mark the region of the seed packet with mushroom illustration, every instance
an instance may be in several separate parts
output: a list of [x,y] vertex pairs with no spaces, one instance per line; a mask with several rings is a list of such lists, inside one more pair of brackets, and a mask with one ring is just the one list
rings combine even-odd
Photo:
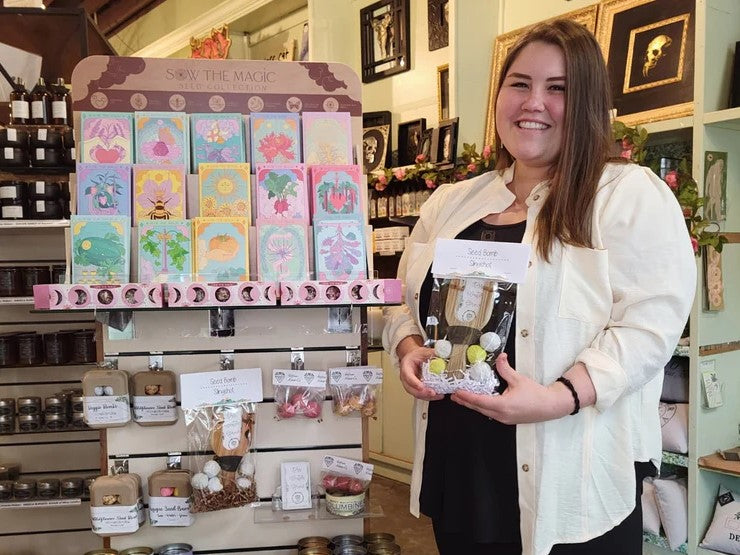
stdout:
[[288,164],[301,162],[300,119],[298,115],[293,113],[253,113],[250,118],[251,136],[251,165],[262,164]]
[[250,176],[250,165],[246,163],[201,163],[199,167],[199,212],[201,217],[244,217],[251,221]]
[[193,268],[192,243],[192,224],[190,220],[150,220],[140,221],[138,225],[138,281],[142,283],[163,282],[183,282],[191,280]]
[[310,217],[308,206],[309,199],[305,166],[301,164],[263,164],[256,167],[256,198],[257,218],[281,221],[295,221],[308,222]]
[[233,163],[246,162],[243,119],[241,114],[235,113],[190,114],[192,146],[192,168],[194,173],[198,173],[200,163]]
[[142,165],[136,164],[133,168],[134,192],[133,204],[135,225],[144,220],[165,220],[176,219],[181,220],[186,218],[186,178],[184,166],[168,166]]
[[189,131],[187,114],[180,112],[135,112],[135,132],[136,162],[140,164],[179,165],[189,168]]
[[71,237],[72,282],[82,284],[109,284],[128,283],[130,279],[130,218],[126,216],[72,216],[70,221]]
[[351,119],[349,112],[303,112],[303,143],[304,161],[307,165],[326,164],[353,164]]
[[78,148],[79,161],[85,163],[108,164],[130,164],[134,162],[133,125],[133,117],[131,113],[102,112],[81,112],[81,143]]
[[77,215],[131,215],[132,167],[128,164],[91,164],[79,163],[76,168],[77,186]]
[[249,279],[249,259],[248,220],[244,218],[194,218],[195,272],[199,281],[245,281]]
[[367,278],[366,261],[366,253],[364,235],[364,225],[358,220],[326,220],[322,221],[314,221],[314,235],[315,269],[317,280],[343,280]]
[[257,254],[259,281],[308,280],[309,267],[307,233],[307,226],[300,223],[265,222],[257,220],[258,250]]
[[354,217],[361,219],[363,212],[361,191],[362,184],[360,167],[355,165],[333,166],[311,166],[311,181],[313,216],[315,220],[322,220],[327,217]]

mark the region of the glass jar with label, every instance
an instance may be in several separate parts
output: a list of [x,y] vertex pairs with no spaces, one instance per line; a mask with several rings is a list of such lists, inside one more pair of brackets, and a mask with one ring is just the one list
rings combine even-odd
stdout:
[[32,90],[30,94],[31,108],[31,123],[36,124],[46,124],[50,123],[51,115],[51,95],[46,86],[44,78],[40,77],[37,84]]
[[39,415],[41,412],[41,398],[37,396],[29,396],[27,397],[21,397],[17,399],[18,415]]
[[13,495],[13,480],[0,480],[0,501],[7,501],[12,499]]
[[26,124],[30,122],[30,104],[29,106],[30,97],[28,92],[21,77],[16,77],[14,87],[10,94],[10,105],[11,111],[10,124]]
[[10,434],[14,433],[15,429],[15,415],[4,415],[0,417],[0,434]]
[[32,479],[17,479],[13,485],[13,494],[16,499],[21,500],[30,499],[36,497],[36,481]]
[[0,398],[0,416],[15,416],[16,410],[16,402],[14,398]]
[[77,498],[82,496],[83,488],[83,479],[76,477],[69,477],[61,479],[61,493],[62,497],[69,498]]
[[41,414],[26,414],[18,416],[18,425],[19,431],[24,432],[35,432],[40,430],[43,421]]
[[51,478],[44,478],[37,480],[37,491],[38,497],[49,499],[59,497],[60,491],[60,483],[59,479]]
[[69,123],[67,106],[68,100],[68,91],[63,78],[58,78],[52,89],[52,123],[56,125],[68,125]]

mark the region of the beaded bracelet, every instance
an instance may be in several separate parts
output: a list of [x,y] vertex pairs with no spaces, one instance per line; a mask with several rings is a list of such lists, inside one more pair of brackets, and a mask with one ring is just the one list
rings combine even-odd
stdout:
[[571,381],[567,378],[562,376],[556,379],[556,381],[561,383],[567,387],[570,391],[573,397],[575,407],[573,411],[569,415],[574,415],[578,413],[580,409],[580,400],[577,392]]

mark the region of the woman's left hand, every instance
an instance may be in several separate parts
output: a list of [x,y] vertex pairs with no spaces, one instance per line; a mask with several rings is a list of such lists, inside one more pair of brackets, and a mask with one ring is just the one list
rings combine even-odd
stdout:
[[507,382],[508,386],[502,395],[482,395],[463,390],[459,390],[451,396],[452,400],[464,406],[505,424],[522,424],[557,419],[570,414],[573,409],[573,401],[570,392],[559,383],[544,386],[525,376],[518,373],[509,365],[507,354],[500,354],[496,360],[496,369],[501,377]]

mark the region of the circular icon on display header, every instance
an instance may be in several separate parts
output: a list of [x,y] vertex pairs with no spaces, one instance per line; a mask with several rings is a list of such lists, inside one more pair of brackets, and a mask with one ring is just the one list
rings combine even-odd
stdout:
[[169,99],[169,105],[172,109],[177,111],[181,111],[185,108],[186,104],[186,100],[182,95],[178,94],[173,94]]
[[141,110],[145,109],[148,103],[147,99],[145,95],[141,93],[134,93],[130,99],[130,103],[132,107],[136,110]]
[[247,105],[250,111],[255,112],[261,112],[264,107],[264,101],[258,96],[253,96],[248,99]]
[[215,112],[219,112],[223,111],[226,105],[225,99],[219,95],[215,95],[209,98],[209,107]]
[[289,98],[286,102],[286,106],[289,112],[298,113],[302,108],[302,102],[300,98],[294,96]]
[[331,112],[336,112],[339,108],[339,103],[337,99],[333,97],[329,97],[324,100],[323,105],[324,111]]
[[92,94],[90,99],[93,107],[97,109],[101,109],[105,108],[108,104],[108,98],[106,94],[98,91]]

